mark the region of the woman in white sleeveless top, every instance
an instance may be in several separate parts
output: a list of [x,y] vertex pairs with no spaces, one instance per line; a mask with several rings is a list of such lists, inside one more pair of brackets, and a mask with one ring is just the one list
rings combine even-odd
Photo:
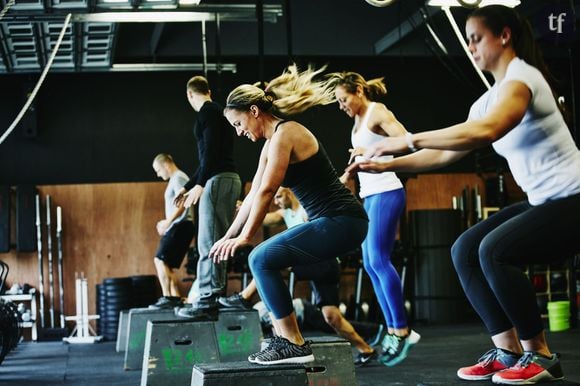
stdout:
[[[385,319],[388,333],[382,343],[383,352],[378,359],[387,366],[394,366],[406,358],[409,348],[419,340],[420,336],[408,327],[400,278],[391,261],[391,255],[396,236],[398,223],[405,205],[405,194],[402,183],[392,171],[377,174],[359,173],[360,195],[369,219],[369,229],[363,245],[363,263],[366,271],[371,279],[377,298]],[[404,136],[407,131],[385,104],[373,101],[387,93],[382,78],[366,81],[360,74],[353,72],[331,73],[327,84],[332,87],[341,110],[354,120],[351,137],[353,147],[351,159],[355,158],[356,154],[390,136]],[[377,157],[381,161],[389,161],[393,156]]]

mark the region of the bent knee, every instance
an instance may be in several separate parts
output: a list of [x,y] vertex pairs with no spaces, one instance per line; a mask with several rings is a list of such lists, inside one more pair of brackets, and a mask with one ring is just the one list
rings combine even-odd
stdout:
[[251,271],[253,272],[257,270],[263,270],[266,262],[266,254],[263,248],[258,247],[253,250],[248,257],[248,265]]
[[451,247],[450,251],[453,263],[456,268],[462,266],[468,265],[472,257],[473,252],[478,250],[478,246],[467,233],[462,233],[456,240]]
[[490,267],[494,265],[501,264],[507,261],[506,257],[498,246],[488,238],[484,238],[481,243],[479,247],[479,258],[481,267],[485,270]]

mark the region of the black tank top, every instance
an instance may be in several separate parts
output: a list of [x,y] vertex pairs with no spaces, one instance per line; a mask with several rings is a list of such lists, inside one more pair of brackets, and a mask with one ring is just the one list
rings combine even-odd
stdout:
[[[303,161],[289,165],[282,185],[291,189],[307,213],[309,221],[321,217],[350,216],[359,218],[368,219],[365,211],[361,204],[354,196],[339,180],[336,171],[332,165],[322,144],[318,141],[319,149],[317,153]],[[283,121],[276,126],[276,128],[280,125]]]

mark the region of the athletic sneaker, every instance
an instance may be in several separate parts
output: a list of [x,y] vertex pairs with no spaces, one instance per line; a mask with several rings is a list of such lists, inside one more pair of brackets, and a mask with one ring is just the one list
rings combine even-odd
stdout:
[[460,368],[457,372],[457,376],[462,379],[476,381],[490,379],[494,374],[511,367],[517,363],[521,356],[521,355],[510,351],[498,348],[493,348],[488,351],[479,358],[477,364],[467,367]]
[[492,378],[492,382],[498,384],[520,385],[529,384],[535,384],[539,382],[559,380],[564,378],[559,359],[557,355],[553,354],[549,357],[544,356],[535,352],[525,352],[523,356],[518,360],[516,364],[507,369],[494,374]]
[[254,359],[254,363],[264,365],[271,365],[292,363],[297,364],[301,364],[314,361],[314,357],[310,346],[310,342],[306,341],[303,345],[296,345],[282,337],[278,337],[278,341],[272,349],[260,352]]
[[356,367],[363,367],[370,363],[370,362],[378,357],[378,354],[376,350],[371,351],[373,352],[367,353],[363,353],[359,352],[357,356],[357,358],[354,363]]
[[217,300],[220,305],[226,308],[229,308],[245,310],[251,310],[252,306],[251,302],[245,299],[238,293],[225,297],[219,297]]
[[[383,356],[380,361],[385,365],[390,367],[398,364],[406,358],[411,347],[418,343],[421,337],[418,333],[411,329],[409,333],[406,337],[401,337],[393,335],[391,338],[391,344],[387,351],[388,356]],[[389,356],[392,359],[388,359]]]
[[248,357],[248,361],[252,363],[255,363],[257,356],[258,356],[266,352],[266,351],[273,350],[277,349],[281,344],[281,338],[277,336],[273,336],[269,341],[268,346],[263,349],[259,352],[251,354]]
[[214,307],[208,308],[203,308],[191,306],[187,306],[176,309],[175,315],[179,317],[197,320],[206,320],[210,321],[214,320],[214,321],[218,319],[218,309]]
[[379,357],[379,362],[384,363],[388,362],[394,358],[394,350],[390,349],[393,344],[394,335],[392,334],[386,333],[383,337],[381,344],[382,351]]
[[151,309],[169,309],[182,306],[183,303],[181,298],[180,297],[172,296],[161,296],[155,304],[149,305],[150,310]]

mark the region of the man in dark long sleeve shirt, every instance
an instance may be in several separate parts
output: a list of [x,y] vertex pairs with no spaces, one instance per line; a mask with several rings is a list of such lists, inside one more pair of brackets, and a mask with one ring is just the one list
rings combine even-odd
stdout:
[[186,190],[188,191],[197,185],[204,186],[208,179],[216,175],[225,172],[232,172],[236,173],[233,157],[234,132],[223,116],[223,108],[218,104],[208,99],[203,104],[198,112],[194,129],[194,133],[197,143],[199,166],[193,177],[188,182],[185,186]]
[[191,300],[194,307],[180,309],[180,316],[195,316],[199,310],[217,309],[217,297],[225,295],[227,280],[227,264],[216,264],[208,257],[211,246],[224,235],[232,222],[236,203],[241,191],[241,182],[233,161],[233,148],[235,133],[223,115],[223,108],[212,100],[207,80],[203,77],[197,76],[190,79],[187,85],[187,98],[193,109],[198,112],[194,129],[194,135],[197,142],[199,162],[199,168],[177,196],[176,201],[183,200],[186,207],[199,203],[198,214],[198,234],[197,241],[200,258],[198,262],[196,284],[199,296]]

